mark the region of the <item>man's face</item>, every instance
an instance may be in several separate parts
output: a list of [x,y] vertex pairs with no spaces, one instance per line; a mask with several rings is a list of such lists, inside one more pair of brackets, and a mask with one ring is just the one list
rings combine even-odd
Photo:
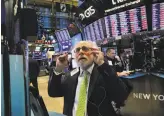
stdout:
[[114,49],[111,49],[107,54],[108,57],[112,59],[114,59],[116,55],[116,53]]
[[78,64],[81,68],[86,69],[93,64],[94,58],[94,56],[92,52],[92,45],[90,43],[86,42],[81,42],[77,44],[75,48],[75,58]]

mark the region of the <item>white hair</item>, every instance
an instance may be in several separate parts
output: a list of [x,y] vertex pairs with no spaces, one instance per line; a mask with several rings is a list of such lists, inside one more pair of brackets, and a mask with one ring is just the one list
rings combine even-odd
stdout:
[[87,43],[86,42],[90,44],[92,47],[92,48],[99,49],[99,48],[96,43],[96,42],[85,40],[87,41],[82,41],[78,42],[75,46],[74,45],[72,51],[71,49],[72,57],[75,58],[75,54],[74,51],[76,47],[79,43],[85,43],[83,42]]

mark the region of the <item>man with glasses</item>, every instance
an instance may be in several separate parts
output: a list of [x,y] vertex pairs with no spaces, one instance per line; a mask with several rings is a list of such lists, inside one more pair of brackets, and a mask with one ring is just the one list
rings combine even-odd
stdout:
[[63,97],[64,95],[64,109],[63,113],[68,116],[117,116],[112,106],[111,102],[114,101],[117,103],[120,103],[124,101],[127,97],[128,93],[127,93],[125,85],[121,82],[120,83],[119,78],[116,78],[116,74],[108,64],[104,63],[104,56],[103,54],[93,42],[87,41],[82,41],[77,44],[76,45],[73,50],[74,52],[74,56],[79,67],[70,72],[66,73],[62,73],[64,69],[67,65],[68,67],[67,54],[62,55],[58,58],[56,63],[56,67],[53,72],[54,72],[52,76],[50,77],[48,85],[48,92],[49,96],[54,97]]

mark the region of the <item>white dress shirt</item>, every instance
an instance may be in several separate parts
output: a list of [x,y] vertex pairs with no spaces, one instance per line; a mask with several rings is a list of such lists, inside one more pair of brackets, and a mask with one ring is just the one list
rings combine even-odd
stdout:
[[[73,110],[72,109],[73,113],[73,116],[76,116],[77,107],[78,105],[79,97],[80,87],[83,81],[84,77],[83,71],[84,70],[80,69],[80,74],[78,78],[78,81],[76,91],[74,103]],[[87,72],[90,74],[87,74],[88,80],[87,93],[87,97],[88,95],[88,90],[90,81],[90,77],[92,73],[93,67],[94,69],[94,63],[92,66],[87,69]],[[87,116],[87,101],[86,103],[86,111],[85,109],[86,113],[85,111],[85,116]],[[88,101],[88,98],[85,100]]]

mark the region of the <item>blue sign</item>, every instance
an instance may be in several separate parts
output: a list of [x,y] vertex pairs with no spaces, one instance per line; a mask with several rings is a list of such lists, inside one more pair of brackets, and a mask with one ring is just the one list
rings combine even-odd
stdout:
[[72,45],[71,42],[72,41],[63,41],[59,43],[60,52],[61,51],[69,51],[70,50]]

